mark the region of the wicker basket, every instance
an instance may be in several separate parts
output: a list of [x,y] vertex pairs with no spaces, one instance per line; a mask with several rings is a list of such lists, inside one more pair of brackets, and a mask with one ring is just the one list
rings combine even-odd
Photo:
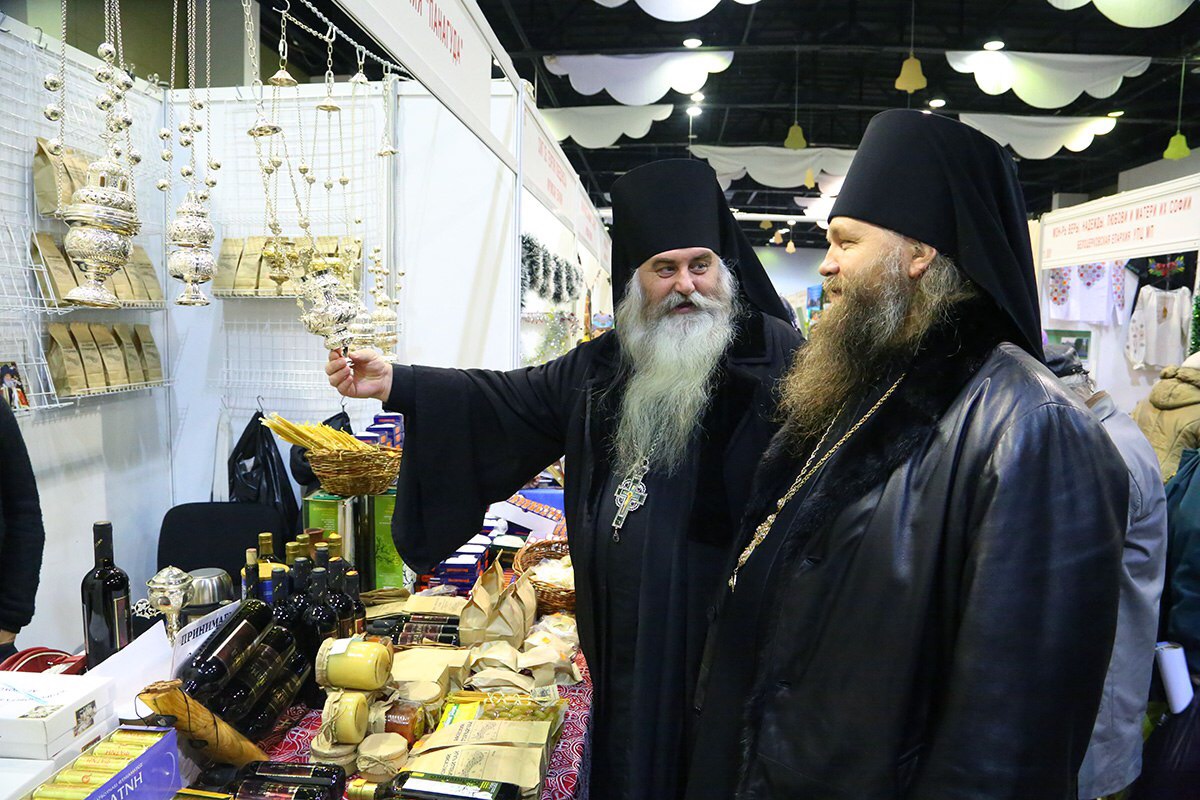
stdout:
[[[560,559],[570,554],[567,539],[552,538],[528,543],[515,556],[513,566],[515,574],[519,577],[545,559]],[[571,589],[565,589],[535,580],[531,577],[530,581],[534,588],[538,599],[538,606],[540,614],[548,614],[564,611],[571,612],[575,611],[575,592]]]
[[310,450],[308,454],[310,465],[325,492],[343,497],[383,494],[396,482],[402,454],[400,449],[381,447],[373,450]]

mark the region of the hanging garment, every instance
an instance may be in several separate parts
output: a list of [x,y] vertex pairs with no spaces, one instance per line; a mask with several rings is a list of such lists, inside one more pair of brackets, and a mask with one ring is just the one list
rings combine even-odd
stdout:
[[284,541],[291,541],[299,531],[300,523],[299,508],[280,453],[270,430],[262,425],[263,414],[257,411],[240,436],[229,458],[228,463],[230,498],[233,502],[259,503],[276,507],[289,527]]
[[1139,369],[1155,366],[1177,365],[1185,359],[1191,324],[1192,300],[1191,290],[1186,287],[1165,291],[1149,286],[1140,288],[1130,323],[1125,348],[1127,357],[1134,368]]
[[1130,260],[1125,267],[1138,277],[1138,294],[1135,298],[1134,311],[1137,307],[1141,289],[1148,286],[1167,291],[1184,287],[1193,290],[1196,282],[1197,254],[1194,250],[1190,252],[1153,256]]
[[1050,320],[1104,325],[1121,325],[1125,303],[1125,259],[1116,261],[1098,262],[1046,270],[1043,286],[1043,305]]
[[230,501],[228,468],[225,462],[226,455],[230,450],[232,417],[229,409],[223,405],[218,418],[216,434],[216,446],[214,452],[213,476],[210,502],[226,502]]

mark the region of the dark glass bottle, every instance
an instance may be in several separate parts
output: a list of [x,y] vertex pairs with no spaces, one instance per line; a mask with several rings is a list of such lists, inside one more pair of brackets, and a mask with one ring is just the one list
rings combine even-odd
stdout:
[[301,688],[309,678],[312,671],[312,660],[304,653],[297,650],[285,664],[280,677],[271,687],[255,707],[242,719],[235,723],[235,727],[252,740],[258,740],[270,732],[279,718],[293,703]]
[[256,548],[247,548],[245,565],[242,570],[242,599],[261,599],[259,584],[259,573],[257,553]]
[[272,563],[281,563],[275,553],[273,535],[271,532],[261,532],[258,536],[258,548],[259,562]]
[[341,766],[329,764],[293,763],[263,761],[255,761],[247,764],[240,769],[237,776],[239,780],[254,779],[283,782],[290,784],[316,786],[332,789],[339,799],[344,794],[347,775]]
[[270,580],[271,584],[271,602],[273,607],[285,602],[289,594],[289,584],[287,576],[287,570],[281,565],[272,568]]
[[190,696],[204,704],[223,688],[254,652],[255,646],[274,624],[270,607],[259,600],[251,598],[243,601],[241,605],[218,630],[210,636],[180,673],[184,691]]
[[366,623],[366,609],[360,598],[359,573],[352,569],[345,575],[346,593],[351,601],[354,611],[354,619],[353,634],[364,634]]
[[346,638],[353,635],[355,625],[354,618],[354,604],[350,597],[336,585],[331,583],[321,596],[322,601],[336,613],[338,620],[338,638]]
[[130,604],[129,581],[127,574],[113,563],[113,530],[110,522],[102,521],[93,525],[94,568],[83,577],[81,587],[87,667],[91,669],[127,645],[132,640],[132,621]]
[[329,791],[322,787],[307,785],[291,785],[258,779],[250,779],[234,784],[232,791],[234,800],[334,800]]
[[297,558],[305,554],[301,552],[301,544],[297,541],[285,543],[285,563],[290,568],[294,567]]
[[[322,600],[327,592],[327,572],[322,568],[318,567],[312,570],[309,584],[308,597],[311,601],[302,618],[300,638],[302,650],[314,664],[318,650],[325,638],[336,638],[339,633],[339,618],[336,612]],[[312,708],[322,708],[324,704],[324,692],[317,684],[314,676],[310,675],[303,689],[303,700]]]
[[290,593],[293,597],[298,595],[302,595],[307,591],[308,581],[311,571],[313,565],[311,560],[306,556],[300,555],[296,560],[289,575],[290,579]]
[[263,696],[281,672],[284,665],[296,652],[296,638],[289,630],[279,626],[272,626],[255,648],[252,655],[214,699],[210,708],[228,722],[235,722],[245,716]]
[[300,557],[289,577],[286,598],[274,602],[273,613],[276,623],[285,626],[302,640],[303,615],[311,603],[306,591],[310,561],[306,558]]
[[323,541],[315,545],[315,551],[314,561],[315,567],[324,569],[328,571],[331,555],[329,545]]

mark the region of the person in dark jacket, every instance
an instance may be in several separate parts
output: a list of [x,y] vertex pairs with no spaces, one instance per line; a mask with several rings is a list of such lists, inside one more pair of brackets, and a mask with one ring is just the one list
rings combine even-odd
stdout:
[[787,418],[758,470],[729,580],[715,610],[694,702],[698,734],[686,796],[727,800],[1076,800],[1076,777],[1093,729],[1114,635],[1128,491],[1128,470],[1096,418],[1074,400],[1043,365],[1031,247],[1014,162],[995,141],[949,118],[896,109],[876,116],[869,125],[830,217],[828,254],[821,267],[831,304],[785,380],[781,407]]
[[387,365],[376,354],[352,352],[353,372],[339,352],[325,366],[331,383],[347,396],[374,396],[405,415],[406,437],[392,533],[401,557],[419,572],[429,569],[477,532],[487,505],[509,496],[545,466],[566,453],[565,514],[575,575],[580,642],[593,678],[590,796],[599,800],[675,798],[681,793],[692,720],[690,708],[711,602],[717,593],[754,469],[776,428],[773,393],[802,337],[788,322],[784,305],[730,211],[712,168],[697,160],[666,160],[634,169],[613,184],[613,279],[617,317],[614,331],[541,366],[504,372]]
[[27,450],[13,412],[6,403],[0,402],[0,662],[16,653],[15,639],[20,630],[32,620],[39,581],[45,537],[37,487]]

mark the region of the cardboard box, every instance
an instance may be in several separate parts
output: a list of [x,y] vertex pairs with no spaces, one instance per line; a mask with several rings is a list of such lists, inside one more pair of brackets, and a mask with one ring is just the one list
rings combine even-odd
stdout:
[[107,388],[107,379],[99,349],[91,333],[90,328],[87,323],[69,323],[69,328],[79,353],[87,380],[89,391],[93,393],[103,391]]
[[44,298],[53,305],[65,305],[65,295],[78,285],[75,274],[67,260],[50,234],[46,233],[35,233],[32,239],[31,253],[35,261],[45,266],[45,275],[38,273],[39,284]]
[[122,730],[156,731],[164,734],[160,739],[135,758],[123,769],[91,792],[87,800],[171,800],[183,783],[180,767],[180,760],[175,729],[169,728],[154,728],[130,726],[120,726]]
[[89,734],[98,719],[104,719],[112,702],[111,681],[93,676],[38,673],[0,672],[0,757],[31,758],[50,758],[80,737]]
[[0,800],[18,800],[25,797],[52,775],[55,769],[54,761],[40,759],[0,759]]
[[396,509],[396,488],[390,488],[387,494],[378,494],[366,499],[371,511],[371,529],[376,545],[376,563],[374,563],[374,588],[393,587],[400,589],[404,588],[404,561],[396,551],[396,543],[391,536],[391,515]]
[[110,327],[102,324],[92,323],[89,327],[100,353],[105,372],[108,387],[112,388],[127,386],[130,382],[129,374],[125,365],[125,357],[114,336]]

